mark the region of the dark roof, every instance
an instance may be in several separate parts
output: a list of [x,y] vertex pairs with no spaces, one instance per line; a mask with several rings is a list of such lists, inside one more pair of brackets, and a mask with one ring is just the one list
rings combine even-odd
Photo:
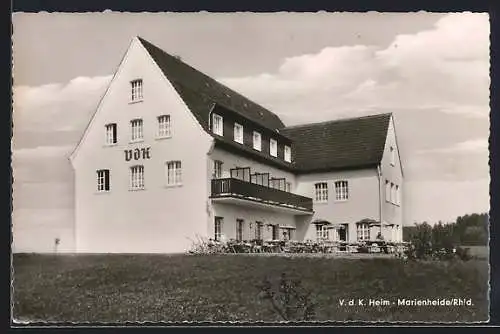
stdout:
[[279,131],[293,140],[294,159],[296,171],[305,173],[332,170],[367,168],[379,164],[382,159],[391,113],[344,119],[332,121],[288,127]]
[[171,83],[204,129],[208,131],[208,127],[209,113],[215,103],[224,107],[264,127],[274,131],[285,126],[278,116],[268,110],[190,66],[183,62],[178,58],[167,53],[158,47],[138,36],[139,41],[140,41],[167,78]]
[[[303,173],[340,169],[367,168],[377,165],[382,159],[390,116],[392,114],[384,114],[288,127],[286,127],[277,115],[185,63],[177,57],[171,55],[138,36],[139,40],[181,97],[202,127],[216,139],[216,144],[221,145],[229,149],[261,159],[283,168]],[[292,147],[294,161],[290,164],[235,143],[227,138],[214,135],[209,128],[209,113],[215,108],[221,108],[231,111],[272,132],[293,141]]]

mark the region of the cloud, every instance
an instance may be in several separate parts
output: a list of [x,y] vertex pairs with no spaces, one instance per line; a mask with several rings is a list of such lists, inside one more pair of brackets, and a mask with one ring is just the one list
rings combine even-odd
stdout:
[[490,178],[483,178],[472,181],[428,181],[406,182],[404,192],[404,200],[406,204],[404,211],[406,224],[425,221],[433,223],[439,220],[448,221],[454,221],[457,216],[474,212],[479,213],[484,212],[488,212],[490,207],[490,199],[488,190],[490,182]]
[[[29,208],[30,216],[39,220],[46,215],[46,209],[59,210],[72,210],[72,171],[68,157],[93,113],[112,76],[101,76],[99,77],[78,77],[65,84],[51,84],[40,86],[18,86],[13,88],[13,145],[12,164],[14,181],[13,192],[15,212]],[[23,224],[24,218],[18,218],[14,216],[15,224]],[[57,216],[51,220],[57,221]]]
[[[470,186],[463,182],[485,178],[488,174],[486,137],[488,130],[489,98],[489,23],[487,14],[456,13],[440,18],[432,29],[414,34],[399,35],[386,47],[359,45],[323,48],[313,53],[285,58],[276,71],[250,76],[218,79],[229,86],[275,112],[289,125],[372,113],[392,111],[395,115],[406,179],[410,181],[410,198],[416,203],[413,215],[424,215],[435,210],[426,208],[428,193],[455,196],[456,204],[451,200],[446,209],[437,210],[443,214],[455,211],[453,207],[467,200],[473,191],[477,203],[484,200],[486,183],[480,182]],[[13,157],[14,175],[18,184],[16,211],[30,208],[29,217],[43,216],[43,207],[35,203],[42,193],[47,199],[43,203],[53,209],[68,210],[69,201],[63,200],[50,200],[50,197],[72,197],[71,189],[60,185],[71,180],[71,170],[66,157],[78,140],[110,81],[111,76],[78,77],[65,84],[56,83],[36,87],[26,86],[14,86],[14,152]],[[478,159],[470,159],[470,153]]]
[[[440,146],[436,143],[430,147],[414,150],[414,154],[407,152],[411,157],[406,160],[405,170],[409,176],[406,180],[413,181],[434,181],[461,182],[478,180],[489,176],[489,168],[488,161],[489,157],[488,142],[488,138],[476,138],[463,141],[460,141],[447,145]],[[487,191],[485,187],[484,192]]]
[[439,20],[432,29],[409,35],[398,35],[388,47],[382,48],[362,45],[324,48],[316,53],[287,58],[282,63],[277,72],[238,78],[221,78],[223,82],[268,107],[293,123],[330,119],[337,116],[363,114],[401,108],[437,108],[443,112],[473,117],[487,117],[489,112],[489,28],[488,15],[480,13],[459,13],[448,15]]
[[103,76],[101,77],[78,77],[65,84],[49,84],[41,86],[14,86],[13,91],[13,109],[14,139],[19,132],[49,133],[56,131],[81,131],[82,126],[84,126],[95,109],[100,98],[104,92],[105,88],[110,81],[111,76]]
[[74,147],[73,145],[64,145],[65,143],[60,144],[64,144],[60,146],[42,146],[30,148],[22,148],[13,150],[13,154],[14,162],[16,159],[35,158],[35,157],[42,158],[49,158],[65,156],[63,157],[69,157],[69,153],[71,152]]
[[76,144],[95,109],[112,76],[100,77],[78,77],[65,84],[51,84],[33,87],[29,86],[18,86],[13,88],[13,123],[12,164],[14,183],[13,192],[15,211],[30,208],[32,216],[39,216],[45,215],[45,209],[59,209],[66,210],[72,207],[72,169],[68,159],[69,155]]
[[26,209],[40,210],[51,209],[72,209],[73,205],[73,186],[71,182],[61,182],[49,180],[42,182],[15,182],[13,188],[13,205],[16,210],[19,208]]
[[419,150],[418,153],[422,154],[433,153],[442,153],[446,154],[451,153],[474,154],[474,153],[483,154],[488,152],[488,138],[480,138],[478,139],[473,139],[457,143],[453,145],[447,147],[430,149],[423,150]]
[[447,15],[439,19],[431,29],[412,34],[397,35],[386,47],[363,45],[324,48],[314,53],[284,59],[276,72],[237,78],[221,78],[223,82],[279,114],[288,125],[327,120],[343,117],[384,112],[393,112],[407,180],[444,180],[448,182],[472,180],[488,176],[488,148],[486,139],[489,129],[489,28],[488,15],[480,13],[457,13]]
[[68,158],[70,153],[74,147],[73,145],[66,145],[62,146],[43,146],[31,148],[14,149],[12,153],[12,164],[14,184],[17,185],[27,182],[70,182],[72,179],[72,168]]

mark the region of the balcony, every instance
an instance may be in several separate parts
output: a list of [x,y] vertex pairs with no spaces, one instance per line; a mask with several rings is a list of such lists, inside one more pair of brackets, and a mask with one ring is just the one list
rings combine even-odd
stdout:
[[214,202],[230,203],[256,207],[262,209],[268,209],[272,211],[287,212],[294,214],[313,214],[313,203],[312,199],[285,191],[235,178],[223,178],[221,179],[213,179],[211,183],[211,197]]

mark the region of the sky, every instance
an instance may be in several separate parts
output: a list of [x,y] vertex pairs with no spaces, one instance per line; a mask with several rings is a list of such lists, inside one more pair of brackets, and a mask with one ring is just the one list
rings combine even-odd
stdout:
[[14,134],[13,143],[14,203],[13,222],[19,231],[29,231],[34,224],[44,228],[65,228],[73,218],[73,196],[72,169],[67,158],[82,134],[132,38],[139,35],[274,112],[288,125],[386,112],[393,112],[405,178],[403,187],[405,223],[451,221],[461,214],[489,211],[489,177],[488,154],[489,116],[489,19],[487,14],[475,13],[323,13],[284,13],[262,14],[244,13],[220,14],[198,13],[107,13],[14,13],[13,18]]

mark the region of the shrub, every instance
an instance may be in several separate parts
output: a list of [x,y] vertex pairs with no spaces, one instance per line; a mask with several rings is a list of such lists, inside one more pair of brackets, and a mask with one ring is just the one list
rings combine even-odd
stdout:
[[432,227],[425,223],[416,225],[414,230],[413,235],[409,249],[405,252],[405,256],[409,259],[418,259],[453,260],[457,258],[463,261],[468,261],[471,257],[468,248],[458,248],[455,250],[454,245],[456,241],[453,236],[453,230],[451,225],[446,225],[439,223]]
[[214,241],[211,239],[205,240],[201,238],[197,238],[199,239],[195,241],[192,241],[192,245],[188,253],[193,254],[216,254],[227,253],[228,251],[226,248],[225,244],[223,244],[219,242]]
[[369,253],[369,249],[368,245],[364,244],[362,246],[361,244],[358,248],[358,252],[361,253]]
[[425,259],[429,258],[432,253],[432,227],[429,225],[424,223],[424,224],[417,225],[416,233],[413,237],[412,244],[408,252],[408,258]]
[[463,261],[467,261],[471,259],[472,257],[470,253],[470,248],[465,248],[459,247],[456,249],[456,253],[455,253],[458,258]]
[[262,298],[270,302],[273,312],[277,313],[284,321],[310,321],[315,319],[315,305],[311,298],[311,292],[306,291],[302,286],[301,281],[289,279],[284,272],[280,278],[278,287],[273,287],[272,283],[267,279],[264,279],[263,283],[258,286]]

